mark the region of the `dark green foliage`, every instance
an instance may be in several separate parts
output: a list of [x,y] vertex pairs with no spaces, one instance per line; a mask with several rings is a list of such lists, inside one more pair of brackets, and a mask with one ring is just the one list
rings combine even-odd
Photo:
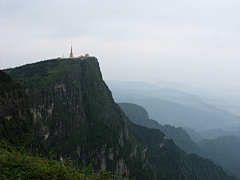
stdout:
[[6,94],[4,93],[7,93],[11,91],[13,91],[20,88],[20,85],[14,81],[6,74],[1,70],[0,71],[0,96],[5,97]]
[[61,180],[70,179],[87,179],[91,180],[96,179],[126,179],[128,178],[117,177],[113,175],[109,172],[103,170],[97,171],[99,172],[94,172],[93,168],[90,163],[89,167],[83,166],[78,168],[74,167],[70,158],[65,161],[61,162],[57,162],[51,159],[42,158],[38,155],[34,156],[29,156],[19,151],[14,147],[11,146],[5,142],[1,140],[0,143],[0,179],[41,179],[45,180],[52,179],[63,179]]
[[[129,177],[139,179],[155,179],[157,174],[158,179],[210,179],[229,179],[222,170],[217,171],[218,168],[210,168],[214,165],[206,165],[207,169],[201,168],[203,162],[199,159],[200,168],[198,170],[188,156],[174,144],[172,140],[168,140],[164,141],[164,135],[160,130],[154,129],[150,129],[133,124],[125,116],[118,105],[114,102],[110,91],[102,80],[100,69],[96,58],[88,58],[84,59],[64,59],[40,62],[5,71],[18,82],[20,82],[29,97],[29,105],[33,113],[34,119],[33,127],[35,128],[37,134],[41,137],[45,147],[57,153],[55,158],[67,160],[70,155],[77,166],[85,163],[87,165],[93,162],[93,166],[96,171],[104,167],[116,174],[120,174],[127,170]],[[63,177],[67,175],[69,179],[76,179],[76,174],[73,173],[67,174],[71,168],[66,164],[58,166],[52,161],[45,159],[30,159],[40,165],[42,161],[46,165],[39,169],[35,167],[34,175],[44,174],[35,178],[46,178]],[[3,162],[9,162],[12,167],[16,157]],[[25,178],[29,177],[20,172],[21,176]],[[7,157],[12,156],[4,151],[3,152]],[[213,176],[207,175],[212,171]],[[56,174],[51,171],[56,169]],[[160,148],[161,143],[165,143]],[[24,169],[29,166],[23,166]],[[125,168],[115,167],[120,166]]]
[[2,135],[1,138],[8,140],[8,141],[16,146],[23,146],[23,145],[29,148],[30,146],[31,148],[32,141],[32,137],[33,133],[30,124],[29,124],[15,116],[12,119],[8,120],[2,117],[0,117],[0,123],[3,127]]
[[152,164],[157,171],[157,178],[166,180],[175,179],[190,179],[194,180],[201,179],[208,179],[210,180],[215,179],[219,179],[223,180],[228,179],[235,179],[235,178],[227,176],[220,166],[215,165],[212,161],[205,159],[193,154],[188,155],[177,146],[174,144],[173,140],[164,140],[164,134],[159,130],[155,129],[151,129],[144,127],[128,122],[129,131],[139,142],[143,144],[146,150],[146,154],[149,159],[149,163]]
[[32,127],[32,117],[27,101],[27,97],[23,90],[22,90],[20,85],[13,80],[6,74],[0,70],[0,91],[2,92],[0,95],[0,139],[4,139],[10,143],[18,149],[24,149],[28,152],[34,154],[38,148],[42,153],[46,153],[39,140],[34,134]]
[[[113,100],[111,93],[103,81],[99,67],[98,62],[96,58],[89,58],[85,59],[66,59],[47,61],[36,63],[4,71],[21,84],[28,94],[30,107],[33,109],[36,120],[34,127],[38,135],[41,137],[46,148],[57,153],[56,159],[71,157],[75,160],[77,165],[85,163],[90,164],[93,158],[95,160],[93,165],[95,169],[100,169],[102,158],[105,157],[107,170],[111,170],[115,173],[121,174],[123,172],[115,172],[118,161],[122,159],[126,165],[125,169],[129,171],[130,177],[135,177],[138,179],[151,179],[155,176],[154,171],[149,163],[143,170],[143,166],[148,159],[141,160],[141,155],[142,147],[130,134],[128,138],[125,116],[117,104]],[[137,147],[135,154],[130,157],[134,147]],[[109,158],[111,148],[114,155],[112,159]]]
[[239,173],[240,165],[240,139],[233,135],[229,136],[221,136],[215,139],[208,140],[206,139],[199,142],[198,145],[205,150],[208,154],[209,158],[217,164],[221,165],[227,172],[228,170],[230,174],[235,174],[239,179],[240,177],[240,171]]
[[[196,176],[197,177],[204,179],[210,179],[208,180],[217,179],[228,179],[232,180],[236,179],[235,177],[231,176],[227,176],[223,171],[221,167],[216,165],[211,161],[207,159],[203,158],[199,158],[197,155],[193,154],[189,155],[188,156],[188,157],[191,162],[191,166],[193,167],[194,173]],[[199,171],[199,169],[202,169],[202,172]]]
[[9,76],[13,78],[21,84],[24,89],[27,87],[37,87],[46,86],[54,81],[61,76],[67,75],[70,71],[78,70],[76,64],[78,64],[76,59],[68,59],[66,64],[66,60],[62,59],[63,60],[53,60],[43,61],[32,64],[28,64],[17,68],[4,70]]

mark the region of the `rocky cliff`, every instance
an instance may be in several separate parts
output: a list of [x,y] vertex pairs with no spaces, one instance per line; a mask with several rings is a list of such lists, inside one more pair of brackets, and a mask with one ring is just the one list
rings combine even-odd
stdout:
[[56,159],[60,160],[64,160],[69,157],[76,161],[76,165],[93,163],[95,170],[104,169],[110,170],[117,175],[129,176],[132,179],[220,179],[234,179],[227,176],[220,167],[210,161],[195,155],[190,156],[176,146],[172,140],[164,140],[164,134],[158,129],[152,129],[131,123],[119,107],[113,100],[111,93],[103,81],[97,59],[92,57],[77,59],[65,59],[44,61],[15,68],[4,71],[21,84],[29,98],[29,104],[30,110],[33,115],[33,125],[37,134],[46,148],[56,153]]
[[89,164],[93,159],[93,164],[96,169],[105,169],[110,170],[118,175],[124,172],[128,176],[135,177],[139,180],[147,176],[142,172],[147,171],[150,178],[154,178],[154,172],[142,152],[142,146],[128,133],[126,117],[117,104],[113,100],[111,93],[108,89],[103,80],[99,67],[98,60],[93,57],[82,59],[66,59],[45,61],[16,68],[6,70],[7,73],[22,85],[29,98],[29,103],[31,111],[33,115],[33,124],[38,136],[40,136],[45,147],[57,153],[57,159],[65,159],[70,156],[76,161],[77,165],[84,163]]
[[35,154],[37,148],[42,154],[46,152],[42,146],[38,139],[35,135],[33,130],[32,123],[33,119],[28,104],[27,97],[25,93],[21,87],[19,83],[17,83],[13,80],[6,74],[0,70],[0,139],[4,139],[6,141],[10,143],[14,146],[20,149],[22,148],[25,149],[28,153]]

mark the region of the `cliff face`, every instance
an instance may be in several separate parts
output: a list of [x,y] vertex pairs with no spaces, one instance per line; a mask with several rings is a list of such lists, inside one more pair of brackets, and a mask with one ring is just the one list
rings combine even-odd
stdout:
[[[133,179],[232,179],[225,175],[221,168],[212,163],[212,162],[194,155],[188,156],[176,146],[172,140],[164,140],[164,134],[158,129],[151,129],[134,124],[129,121],[120,108],[113,100],[111,93],[103,81],[97,59],[92,57],[83,59],[66,59],[45,61],[33,64],[25,65],[17,68],[5,70],[8,74],[21,84],[29,98],[29,114],[33,113],[33,125],[37,134],[46,148],[57,154],[56,159],[61,160],[71,156],[78,166],[83,163],[87,164],[92,163],[96,170],[103,169],[109,170],[118,175],[123,174]],[[9,113],[3,115],[6,121]]]
[[[103,81],[98,62],[96,58],[87,58],[83,59],[66,59],[45,61],[20,67],[13,69],[5,70],[9,75],[17,80],[23,87],[29,98],[29,104],[33,117],[33,122],[34,128],[37,134],[42,140],[45,147],[56,152],[58,159],[64,159],[70,156],[74,160],[76,160],[77,164],[84,163],[90,164],[93,159],[93,164],[96,169],[105,169],[110,170],[118,175],[125,171],[127,176],[136,177],[139,179],[144,178],[143,169],[143,165],[147,163],[147,160],[142,152],[142,147],[128,132],[126,120],[125,116],[117,104],[113,100],[111,93]],[[154,178],[154,173],[150,165],[144,167],[144,168],[153,173],[150,178]],[[137,169],[135,163],[139,163],[138,167]]]
[[1,71],[0,72],[0,138],[5,140],[9,142],[13,145],[19,148],[25,148],[28,153],[34,154],[37,147],[42,153],[44,150],[41,145],[34,133],[32,126],[32,120],[33,120],[28,104],[26,95],[19,84],[12,80],[8,75]]

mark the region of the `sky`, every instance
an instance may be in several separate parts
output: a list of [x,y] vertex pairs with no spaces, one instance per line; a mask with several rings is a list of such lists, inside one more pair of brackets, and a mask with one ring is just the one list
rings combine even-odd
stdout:
[[131,0],[100,0],[96,1],[60,0],[0,0],[0,69],[11,68],[56,57],[68,57],[72,43],[74,57],[88,53],[98,58],[104,80],[139,81],[151,82],[161,80],[177,82],[199,87],[229,88],[240,89],[240,1],[236,0],[156,0],[152,1],[142,0],[135,1]]

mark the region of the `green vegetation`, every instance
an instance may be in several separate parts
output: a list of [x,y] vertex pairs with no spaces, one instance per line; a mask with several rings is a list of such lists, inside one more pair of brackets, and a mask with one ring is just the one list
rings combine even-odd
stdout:
[[[240,149],[240,140],[236,137],[232,136],[228,137],[222,137],[215,140],[204,140],[200,142],[198,148],[197,144],[191,141],[188,134],[180,128],[175,128],[169,125],[162,126],[157,122],[153,120],[149,119],[148,114],[146,110],[140,106],[130,103],[119,103],[119,105],[124,112],[132,122],[141,125],[151,128],[158,129],[165,133],[167,139],[174,139],[174,143],[175,143],[188,154],[194,153],[208,159],[210,159],[217,164],[222,166],[227,173],[231,175],[239,176],[239,169],[240,165],[238,160],[240,156],[239,157],[238,149]],[[200,164],[204,164],[206,165],[210,162],[203,160],[202,163],[199,159],[196,165]],[[196,161],[198,157],[191,155],[191,161]],[[200,148],[201,146],[204,150],[204,151]],[[183,154],[180,156],[184,156]]]
[[234,135],[229,135],[231,136],[221,136],[215,139],[208,140],[206,139],[199,142],[198,145],[204,150],[208,153],[208,157],[214,162],[217,164],[221,165],[225,170],[229,172],[229,174],[233,174],[237,176],[240,180],[240,171],[239,173],[240,165],[240,151],[239,153],[240,147],[240,139]]
[[[232,180],[236,178],[230,177],[226,175],[226,174],[221,167],[216,165],[211,161],[207,159],[198,156],[194,154],[187,155],[184,151],[174,144],[173,140],[164,140],[164,134],[159,130],[155,129],[151,129],[128,122],[129,132],[142,144],[143,144],[146,150],[146,155],[148,156],[149,162],[156,169],[157,173],[157,178],[162,180],[179,179],[187,179],[198,180],[202,179],[209,180],[215,179],[228,180]],[[160,148],[160,143],[162,145]]]
[[17,83],[13,80],[7,75],[2,71],[0,69],[0,96],[5,97],[6,93],[11,92],[9,91],[19,90],[20,86],[21,88],[20,84]]
[[28,152],[32,154],[36,153],[37,148],[41,153],[45,154],[46,150],[42,146],[37,136],[36,137],[32,128],[33,119],[30,110],[29,105],[28,107],[27,97],[25,93],[21,88],[20,84],[11,79],[8,75],[1,71],[0,72],[0,110],[1,108],[0,115],[0,139],[3,139],[14,145],[18,150],[23,148]]
[[71,160],[69,159],[65,161],[57,162],[51,159],[43,158],[37,155],[33,156],[29,156],[13,147],[7,144],[5,141],[1,140],[0,143],[0,179],[11,179],[15,180],[16,179],[37,179],[35,180],[41,179],[45,180],[52,179],[63,179],[61,180],[70,179],[86,179],[90,180],[103,179],[126,179],[128,178],[117,177],[113,175],[109,172],[102,170],[98,172],[94,172],[93,168],[90,164],[88,167],[82,166],[78,168],[74,167]]
[[[26,122],[21,120],[17,117],[11,118],[13,119],[8,120],[2,117],[0,117],[0,124],[4,127],[2,131],[2,135],[1,138],[6,140],[13,144],[21,149],[22,145],[23,146],[27,148],[30,148],[32,144],[32,137],[33,133],[30,124],[26,123]],[[14,131],[17,130],[18,128],[18,131]]]
[[33,64],[29,64],[12,69],[7,69],[3,71],[6,73],[17,81],[20,82],[21,86],[25,89],[26,87],[30,88],[35,87],[41,87],[41,86],[45,87],[56,80],[56,78],[70,74],[68,73],[76,70],[81,71],[81,69],[78,69],[80,63],[78,59],[62,59],[60,60],[51,60],[38,62]]
[[[94,159],[93,168],[98,171],[102,166],[104,160],[106,163],[106,169],[117,174],[121,173],[126,169],[130,177],[149,179],[155,178],[155,174],[150,164],[143,167],[147,159],[142,160],[141,153],[142,147],[132,135],[127,136],[126,117],[118,106],[113,100],[111,93],[103,81],[101,75],[98,63],[96,58],[88,58],[86,59],[66,59],[45,61],[27,65],[4,71],[22,85],[28,96],[29,100],[29,106],[35,110],[36,122],[33,126],[39,136],[44,137],[43,144],[50,151],[56,153],[55,159],[71,157],[76,165],[90,164],[92,159]],[[137,146],[135,155],[130,155],[135,147]],[[120,166],[116,166],[120,162],[124,162],[124,167]],[[42,130],[47,128],[47,132]]]
[[[21,84],[28,96],[29,100],[19,99],[17,95],[11,96],[10,100],[15,98],[14,105],[20,102],[19,108],[11,108],[17,106],[11,106],[3,105],[8,109],[13,109],[12,114],[8,112],[2,115],[3,122],[0,126],[6,130],[6,140],[12,140],[10,136],[15,136],[9,131],[11,130],[16,134],[20,132],[19,137],[29,133],[29,137],[18,138],[12,145],[18,144],[17,140],[26,140],[24,146],[29,142],[39,142],[34,133],[31,134],[30,131],[24,131],[24,127],[21,123],[22,132],[14,125],[8,124],[8,120],[13,123],[18,119],[25,121],[35,130],[37,135],[42,138],[42,143],[49,151],[53,151],[55,160],[64,159],[64,162],[56,162],[37,155],[37,148],[34,146],[36,150],[35,156],[27,156],[25,147],[19,150],[11,150],[11,148],[1,148],[0,152],[1,156],[0,169],[3,178],[10,179],[16,179],[20,178],[25,179],[53,179],[57,177],[59,179],[91,179],[95,178],[104,179],[115,179],[109,172],[100,171],[101,167],[118,175],[125,172],[128,177],[135,179],[174,179],[232,179],[225,175],[221,168],[210,161],[193,156],[188,156],[170,140],[164,141],[164,135],[159,129],[151,129],[133,124],[127,118],[113,99],[110,91],[103,81],[101,75],[100,69],[96,58],[89,58],[85,59],[66,59],[45,61],[27,65],[4,71]],[[28,108],[28,102],[33,114],[33,118]],[[78,169],[73,165],[81,166],[83,168]],[[69,162],[68,157],[72,157],[73,161]],[[11,117],[6,117],[6,115],[14,115]],[[93,168],[98,174],[94,173]]]

